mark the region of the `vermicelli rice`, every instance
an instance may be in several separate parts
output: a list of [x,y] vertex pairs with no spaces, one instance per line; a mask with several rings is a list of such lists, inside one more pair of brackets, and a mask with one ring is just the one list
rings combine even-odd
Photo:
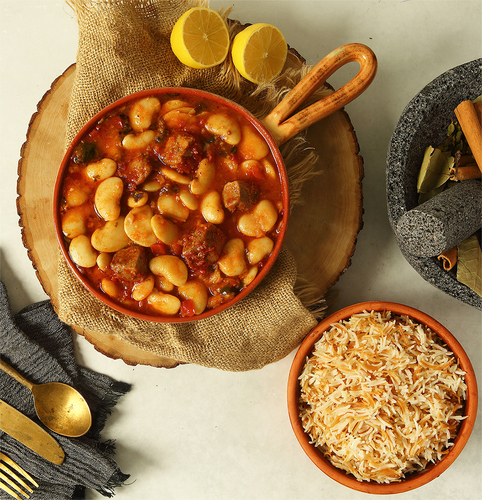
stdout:
[[352,474],[360,481],[368,480],[383,483],[399,481],[408,473],[423,469],[430,463],[441,459],[451,447],[462,417],[466,388],[463,372],[453,354],[429,328],[405,316],[392,317],[390,312],[365,312],[333,324],[317,342],[313,353],[306,363],[300,378],[301,389],[300,414],[304,430],[332,464]]

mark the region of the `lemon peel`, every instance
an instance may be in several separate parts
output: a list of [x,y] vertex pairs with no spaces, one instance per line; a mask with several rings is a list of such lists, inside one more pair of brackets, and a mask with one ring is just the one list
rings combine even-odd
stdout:
[[203,69],[212,67],[222,63],[228,55],[230,42],[229,35],[226,23],[219,13],[211,9],[204,7],[194,7],[185,12],[176,22],[171,33],[170,41],[172,50],[176,56],[183,64],[196,69]]
[[231,52],[233,63],[236,68],[241,75],[248,80],[256,84],[265,83],[271,80],[280,74],[285,64],[288,49],[286,39],[280,30],[275,26],[265,23],[259,23],[249,26],[236,35],[233,42]]

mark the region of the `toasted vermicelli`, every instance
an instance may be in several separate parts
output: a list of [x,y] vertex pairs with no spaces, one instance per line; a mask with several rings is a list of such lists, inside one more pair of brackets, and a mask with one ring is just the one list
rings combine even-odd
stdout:
[[307,360],[301,375],[300,415],[304,430],[332,464],[354,475],[357,480],[384,483],[400,481],[408,473],[423,469],[428,463],[440,460],[451,447],[461,420],[466,390],[464,378],[465,373],[459,366],[458,361],[437,335],[427,327],[405,316],[392,317],[391,311],[371,312],[366,311],[332,325],[316,343],[313,353]]

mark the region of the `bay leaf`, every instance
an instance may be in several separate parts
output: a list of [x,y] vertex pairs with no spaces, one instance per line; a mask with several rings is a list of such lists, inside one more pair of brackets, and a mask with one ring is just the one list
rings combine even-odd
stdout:
[[428,146],[425,151],[417,182],[417,191],[420,193],[426,193],[443,185],[450,178],[450,169],[454,163],[454,159],[450,154],[442,152],[441,149]]
[[448,127],[447,132],[447,136],[451,136],[454,132],[455,130],[455,126],[453,122],[451,122]]
[[419,194],[418,203],[419,205],[428,201],[440,193],[445,190],[446,185],[443,185],[436,188],[430,190],[426,192],[422,192]]
[[482,296],[482,253],[476,233],[458,245],[457,276],[457,280],[470,288],[480,296]]

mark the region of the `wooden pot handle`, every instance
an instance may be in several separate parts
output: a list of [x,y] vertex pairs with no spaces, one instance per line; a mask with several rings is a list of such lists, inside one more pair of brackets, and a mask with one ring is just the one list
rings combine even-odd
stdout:
[[[375,55],[369,47],[358,43],[353,43],[339,47],[330,53],[314,66],[311,70],[261,122],[270,132],[279,146],[299,132],[343,107],[357,97],[368,88],[375,76],[377,69],[377,60]],[[350,81],[330,95],[321,99],[294,115],[290,116],[299,106],[339,68],[352,61],[357,61],[360,65],[360,69],[357,75]]]

